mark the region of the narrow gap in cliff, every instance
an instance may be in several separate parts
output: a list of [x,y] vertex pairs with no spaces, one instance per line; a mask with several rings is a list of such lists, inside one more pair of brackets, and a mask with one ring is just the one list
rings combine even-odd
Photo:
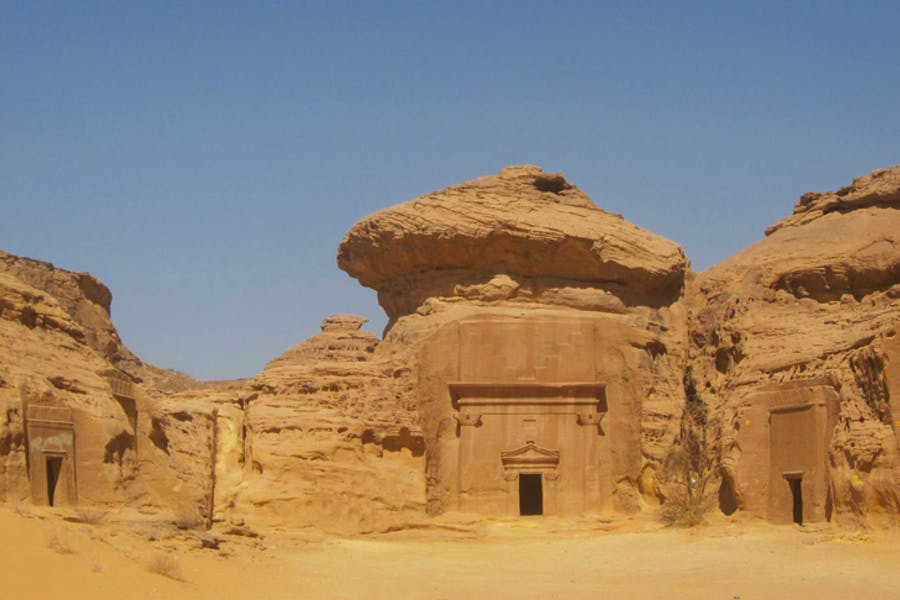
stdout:
[[50,506],[54,506],[55,500],[55,492],[57,487],[60,474],[62,470],[63,457],[46,457],[46,464],[47,491],[48,503]]
[[246,463],[247,447],[247,427],[245,423],[241,427],[241,449],[240,464],[243,465]]

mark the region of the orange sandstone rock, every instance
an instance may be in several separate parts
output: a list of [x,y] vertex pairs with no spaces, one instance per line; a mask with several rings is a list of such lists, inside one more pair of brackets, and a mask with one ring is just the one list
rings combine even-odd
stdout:
[[767,230],[767,238],[699,275],[692,274],[680,246],[598,208],[563,176],[518,166],[380,211],[356,223],[339,247],[338,265],[374,290],[391,320],[382,339],[362,329],[363,318],[337,314],[324,320],[322,331],[271,361],[257,377],[244,381],[205,383],[142,362],[123,345],[109,318],[110,293],[96,278],[2,253],[0,271],[0,499],[138,507],[161,512],[186,525],[216,521],[273,527],[312,526],[339,532],[382,531],[403,527],[440,512],[461,511],[485,515],[627,513],[672,503],[687,485],[693,493],[716,495],[722,512],[745,511],[777,522],[824,521],[895,523],[898,515],[900,314],[900,166],[875,172],[834,193],[804,195],[791,216]]

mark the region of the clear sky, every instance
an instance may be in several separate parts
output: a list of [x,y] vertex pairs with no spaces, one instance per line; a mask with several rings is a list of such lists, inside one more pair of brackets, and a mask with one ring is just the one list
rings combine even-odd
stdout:
[[873,169],[900,163],[900,1],[884,2],[531,2],[527,1],[369,2],[13,2],[0,2],[0,249],[98,275],[113,291],[112,317],[127,345],[146,361],[208,379],[253,376],[269,360],[316,331],[324,316],[340,312],[362,314],[378,334],[386,322],[374,294],[336,268],[336,247],[352,223],[377,209],[518,163],[562,171],[598,205],[681,244],[699,271],[761,239],[765,227],[789,213],[802,192],[832,190]]

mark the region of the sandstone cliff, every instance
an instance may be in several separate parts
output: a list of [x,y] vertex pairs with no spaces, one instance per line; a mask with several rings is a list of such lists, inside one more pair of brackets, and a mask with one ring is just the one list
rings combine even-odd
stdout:
[[192,524],[215,521],[273,527],[313,526],[339,532],[388,531],[446,511],[517,515],[518,475],[541,475],[546,510],[557,514],[630,513],[671,501],[678,485],[670,468],[673,458],[700,449],[687,480],[703,475],[719,490],[719,508],[790,521],[791,499],[807,520],[835,519],[853,524],[894,522],[900,513],[898,435],[900,408],[900,216],[900,167],[874,172],[831,194],[804,194],[791,216],[768,229],[766,239],[696,276],[678,245],[602,210],[562,175],[525,165],[438,191],[365,217],[348,232],[338,251],[338,266],[376,292],[390,320],[382,340],[361,329],[365,319],[344,314],[325,318],[320,332],[271,361],[256,378],[205,384],[142,362],[123,345],[109,317],[111,294],[95,277],[0,252],[0,499],[47,501],[52,492],[41,487],[51,472],[72,461],[71,481],[60,475],[59,494],[79,503],[134,506]]
[[[535,383],[551,387],[568,380],[602,381],[608,399],[608,433],[601,433],[598,452],[605,454],[601,471],[589,474],[601,498],[594,510],[637,511],[643,501],[656,502],[663,496],[654,476],[677,434],[684,397],[682,378],[686,357],[686,316],[682,297],[688,264],[679,246],[598,208],[561,174],[548,174],[533,166],[504,168],[497,176],[483,177],[376,213],[351,228],[337,253],[339,266],[379,293],[379,300],[391,319],[384,345],[406,353],[415,396],[417,426],[425,435],[429,510],[433,512],[465,508],[466,498],[495,493],[455,484],[459,470],[460,434],[454,425],[459,418],[448,385],[471,377],[501,387]],[[462,340],[465,332],[492,339],[483,351]],[[467,373],[467,363],[483,365]],[[561,503],[578,503],[561,495]],[[479,500],[473,500],[473,510],[480,510]]]
[[[135,474],[134,433],[124,409],[113,397],[109,379],[116,371],[92,346],[100,337],[74,319],[55,297],[7,273],[0,273],[0,347],[3,351],[0,367],[0,401],[3,407],[4,421],[0,429],[0,468],[5,471],[0,479],[0,496],[13,501],[30,496],[27,420],[29,407],[45,406],[62,407],[74,410],[71,419],[78,425],[93,431],[79,440],[78,451],[81,458],[93,466],[79,475],[84,486],[78,500],[85,503],[119,504],[131,500],[124,489]],[[87,288],[96,292],[101,287],[92,285]],[[90,307],[82,307],[85,313],[90,314]],[[83,296],[84,304],[92,302]]]
[[0,272],[9,274],[54,299],[58,305],[83,330],[83,342],[118,369],[125,372],[136,381],[143,382],[146,390],[157,398],[173,392],[197,387],[198,383],[187,375],[168,369],[162,369],[141,361],[122,342],[111,320],[110,312],[112,295],[108,288],[94,276],[88,273],[78,273],[59,268],[50,263],[17,256],[0,251]]
[[757,392],[808,384],[836,397],[832,424],[824,436],[828,460],[826,508],[847,519],[894,519],[900,510],[896,429],[898,388],[886,375],[900,360],[896,348],[900,311],[900,166],[859,177],[853,184],[830,194],[804,194],[792,215],[767,230],[767,238],[699,275],[691,287],[691,340],[690,365],[702,398],[714,408],[719,457],[728,477],[734,477],[738,504],[765,513],[765,507],[755,505],[769,484],[755,481],[754,473],[769,469],[770,438],[764,424],[770,417]]
[[[173,509],[180,499],[181,480],[188,479],[171,460],[160,427],[166,413],[158,403],[171,390],[197,385],[189,377],[140,362],[122,343],[109,317],[111,293],[91,274],[70,272],[47,263],[0,253],[0,411],[0,497],[14,503],[29,498],[43,503],[112,506],[126,505],[152,511]],[[189,494],[189,505],[203,503],[197,494]]]
[[[411,405],[411,387],[404,368],[378,352],[379,340],[375,335],[359,330],[366,319],[347,315],[334,315],[322,322],[322,331],[276,358],[238,394],[218,403],[217,519],[271,526],[315,526],[341,532],[381,530],[414,521],[424,513],[423,445],[415,431],[415,407]],[[208,395],[200,393],[201,402],[209,402]]]
[[[364,219],[348,233],[339,252],[339,265],[375,288],[392,319],[383,341],[361,330],[362,318],[336,314],[323,322],[321,332],[271,361],[257,377],[231,390],[194,390],[171,395],[165,405],[211,411],[216,426],[182,451],[198,465],[209,462],[208,446],[215,448],[212,517],[218,520],[269,526],[315,526],[336,531],[372,531],[407,525],[431,514],[460,509],[460,495],[453,485],[459,465],[456,413],[447,383],[461,376],[460,357],[470,351],[458,343],[459,331],[474,328],[500,334],[495,351],[484,356],[484,372],[506,386],[539,381],[552,388],[571,380],[603,380],[611,409],[603,427],[591,420],[583,431],[609,454],[601,473],[592,474],[604,499],[592,511],[635,511],[664,497],[654,475],[678,433],[683,395],[682,375],[686,358],[686,314],[682,299],[687,262],[680,247],[601,210],[560,174],[544,174],[538,167],[512,167],[498,174],[432,194]],[[520,358],[518,366],[503,358],[509,349]]]

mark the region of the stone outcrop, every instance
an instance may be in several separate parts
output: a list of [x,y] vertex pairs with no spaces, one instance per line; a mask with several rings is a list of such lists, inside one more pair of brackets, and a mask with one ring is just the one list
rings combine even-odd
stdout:
[[[829,194],[804,194],[792,215],[769,229],[765,239],[698,276],[691,287],[691,364],[701,395],[715,410],[719,458],[734,484],[738,505],[764,515],[789,514],[768,496],[788,490],[782,470],[769,477],[781,454],[792,451],[787,445],[808,446],[807,453],[825,451],[828,464],[814,465],[822,482],[816,489],[803,487],[804,497],[813,496],[821,514],[832,511],[847,518],[894,519],[900,509],[895,471],[898,461],[894,421],[889,399],[900,395],[895,383],[888,383],[885,372],[900,360],[895,343],[900,303],[900,166],[859,177],[852,185]],[[782,419],[775,403],[786,397],[799,406],[810,406],[807,426],[796,415],[793,438],[780,447],[769,430]],[[812,426],[814,410],[820,410],[829,424],[817,437],[802,429]]]
[[[662,495],[654,476],[677,434],[684,397],[682,377],[686,356],[686,315],[682,297],[688,264],[679,246],[602,210],[560,174],[545,174],[538,166],[513,167],[376,213],[353,226],[337,253],[339,266],[379,293],[379,300],[391,319],[384,343],[407,350],[414,386],[417,425],[426,439],[428,511],[463,510],[507,514],[510,492],[498,483],[504,478],[501,454],[542,437],[566,458],[546,476],[558,482],[552,501],[557,512],[638,510],[643,501],[657,502]],[[486,417],[461,407],[455,392],[470,384],[489,384],[488,395],[533,394],[546,398],[539,406],[487,409]],[[589,395],[577,402],[564,399],[570,393]],[[479,472],[471,481],[459,479],[460,473]]]
[[379,291],[379,300],[392,321],[420,306],[429,297],[450,296],[570,305],[587,308],[618,308],[635,304],[659,306],[673,301],[679,294],[687,266],[683,251],[676,244],[595,207],[588,197],[559,174],[545,174],[538,166],[508,167],[495,176],[483,177],[378,212],[358,222],[344,238],[338,253],[338,265],[363,284]]
[[630,513],[673,502],[682,488],[716,494],[726,515],[738,510],[778,522],[836,520],[847,523],[895,523],[900,510],[900,330],[899,167],[874,172],[835,193],[803,195],[792,215],[767,230],[767,238],[701,274],[693,274],[680,246],[600,209],[563,176],[525,165],[439,191],[367,216],[348,232],[338,251],[338,266],[375,291],[390,320],[383,339],[361,329],[365,319],[344,314],[326,318],[319,333],[273,359],[255,379],[204,383],[142,362],[124,347],[110,319],[111,294],[96,278],[7,254],[0,255],[0,499],[131,505],[191,525],[215,522],[268,527],[313,526],[337,532],[388,531],[451,510],[485,515]]
[[[128,505],[147,510],[172,510],[182,484],[167,452],[157,452],[166,411],[160,407],[158,399],[174,387],[188,384],[189,378],[140,362],[122,343],[109,318],[111,294],[93,275],[69,272],[47,263],[5,254],[0,254],[0,415],[0,498],[14,503],[30,497],[35,502],[64,505],[79,504],[110,507]],[[173,387],[154,385],[165,377],[177,382]],[[203,502],[192,496],[189,504]],[[184,442],[193,446],[194,438]]]
[[[687,262],[678,246],[599,209],[560,175],[545,175],[536,167],[515,168],[425,198],[453,195],[457,208],[420,199],[379,213],[395,230],[384,239],[362,235],[372,227],[370,218],[352,228],[340,250],[341,265],[378,289],[393,319],[383,340],[361,329],[363,318],[337,314],[322,322],[322,331],[269,363],[257,377],[229,390],[192,390],[168,397],[169,413],[179,406],[210,412],[215,423],[211,433],[196,432],[195,444],[179,451],[193,464],[205,466],[214,447],[211,519],[265,526],[314,526],[335,531],[371,531],[403,526],[432,514],[454,510],[507,514],[490,477],[456,486],[462,448],[457,423],[465,417],[453,397],[452,384],[493,382],[502,390],[522,388],[534,392],[567,413],[558,424],[539,409],[534,419],[564,452],[554,510],[562,514],[582,511],[631,512],[663,495],[654,477],[679,430],[687,336],[683,291]],[[483,190],[490,190],[492,209],[471,222],[473,234],[442,240],[442,256],[427,249],[405,263],[416,265],[403,271],[389,255],[411,246],[404,221],[433,224],[434,229],[414,233],[424,247],[466,227],[452,216],[483,204]],[[509,439],[488,434],[507,446],[493,448],[480,470],[502,468],[500,451],[512,451],[529,441],[518,420]],[[445,259],[465,250],[480,236],[487,256],[475,265],[448,265]],[[516,239],[509,253],[489,239],[500,218]],[[592,273],[570,264],[591,237]],[[589,453],[600,465],[582,478],[580,463],[568,451]],[[460,340],[466,334],[499,338],[491,351]],[[550,225],[529,235],[535,211]],[[545,256],[547,262],[535,271],[527,258]],[[594,490],[586,495],[577,491],[587,483]],[[175,424],[170,419],[159,427],[167,432]],[[494,426],[502,421],[486,416],[482,420]]]
[[[54,296],[6,272],[0,272],[0,348],[4,349],[0,366],[0,396],[5,422],[0,432],[0,463],[5,472],[0,478],[0,496],[15,501],[31,495],[29,481],[45,475],[44,451],[64,461],[61,483],[65,483],[66,473],[73,479],[75,469],[72,433],[75,428],[85,429],[85,434],[78,439],[78,460],[92,467],[78,470],[78,478],[84,485],[78,495],[70,484],[59,499],[90,503],[117,504],[133,500],[124,490],[134,473],[134,431],[123,408],[114,397],[109,379],[117,370],[91,346],[97,339],[90,329],[74,319],[67,308]],[[29,423],[58,422],[61,434],[32,428]],[[44,439],[63,438],[58,446],[44,447]],[[99,289],[94,280],[87,290],[95,292]],[[72,293],[70,308],[79,304]],[[93,302],[84,297],[82,304]]]
[[783,228],[797,226],[811,222],[831,213],[844,213],[855,210],[872,207],[885,208],[900,208],[900,169],[896,166],[888,169],[878,169],[866,175],[856,178],[853,183],[833,192],[823,193],[810,192],[802,195],[795,207],[792,215],[765,230],[767,236]]
[[59,268],[50,263],[13,255],[0,250],[0,273],[6,273],[49,296],[80,328],[83,335],[80,339],[116,368],[126,373],[135,381],[142,382],[149,393],[157,397],[198,386],[198,382],[185,374],[144,363],[123,344],[111,320],[110,312],[112,295],[108,288],[94,276],[88,273],[78,273]]
[[239,461],[245,474],[239,490],[227,503],[235,507],[231,517],[266,524],[316,525],[339,531],[378,530],[409,522],[424,513],[424,448],[417,429],[409,371],[379,349],[379,340],[374,334],[360,330],[366,319],[347,315],[335,315],[322,322],[322,331],[270,362],[251,383],[242,417],[243,453]]

